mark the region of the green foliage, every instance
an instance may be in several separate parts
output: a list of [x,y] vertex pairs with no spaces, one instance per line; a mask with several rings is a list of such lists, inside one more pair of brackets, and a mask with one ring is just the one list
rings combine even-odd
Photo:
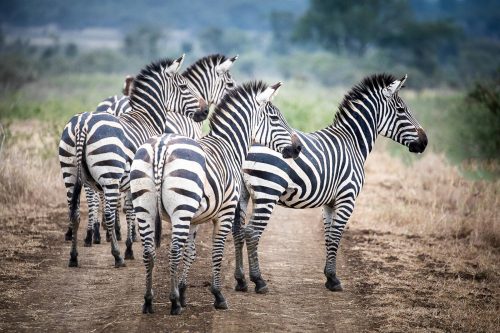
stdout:
[[485,107],[492,113],[500,116],[500,68],[497,72],[497,77],[493,80],[487,80],[483,82],[477,82],[474,86],[469,92],[467,96],[470,103],[475,103],[481,105]]
[[309,9],[300,20],[296,30],[296,37],[300,40],[315,40],[327,49],[335,51],[346,51],[362,55],[370,44],[377,44],[379,39],[388,33],[398,29],[402,22],[408,19],[409,9],[407,2],[399,0],[363,0],[359,1],[339,0],[330,1],[324,0],[311,0]]
[[244,31],[233,29],[222,29],[214,27],[210,27],[200,33],[199,38],[202,47],[204,51],[210,54],[217,53],[228,54],[239,54],[248,51],[256,41],[252,37],[250,34]]
[[123,84],[124,76],[115,74],[114,75],[104,74],[67,74],[63,75],[53,76],[49,78],[43,78],[38,81],[27,84],[18,91],[7,94],[0,100],[0,120],[3,122],[15,119],[38,119],[57,124],[61,129],[71,116],[77,113],[87,111],[93,111],[98,103],[108,96],[119,94]]
[[124,52],[129,55],[133,55],[146,58],[147,59],[152,59],[158,57],[158,43],[162,35],[161,30],[152,26],[142,26],[132,31],[127,33],[124,39]]

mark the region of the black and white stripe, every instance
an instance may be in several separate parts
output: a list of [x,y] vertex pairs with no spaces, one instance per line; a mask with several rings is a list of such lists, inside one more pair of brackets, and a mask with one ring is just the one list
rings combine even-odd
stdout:
[[[234,87],[234,82],[230,73],[230,69],[238,57],[236,56],[229,58],[219,54],[215,54],[201,58],[185,70],[182,74],[187,80],[193,92],[210,105],[218,103],[226,91]],[[172,112],[167,112],[166,117],[165,128],[164,133],[174,133],[193,138],[200,138],[202,134],[202,122],[196,122],[192,119],[181,114]],[[89,209],[89,219],[87,227],[87,236],[85,240],[85,246],[90,246],[94,237],[94,243],[100,243],[100,238],[98,218],[99,202],[99,195],[87,186],[85,186],[86,193]],[[129,99],[125,96],[126,98],[114,99],[117,101],[105,110],[118,116],[123,113],[131,110]],[[127,236],[127,247],[126,258],[133,258],[132,246],[132,242],[135,238],[135,227],[132,225],[132,234]],[[118,212],[116,215],[115,230],[118,240],[121,240],[119,218]],[[124,93],[130,92],[133,85],[130,81],[130,77],[127,77],[124,87]],[[71,240],[71,229],[69,229],[66,235],[66,240]],[[107,240],[110,241],[110,235],[107,231],[106,236]],[[134,221],[128,221],[128,223],[134,223]],[[120,206],[121,199],[118,203]]]
[[[123,259],[120,255],[114,229],[116,210],[121,191],[128,191],[128,177],[131,162],[137,148],[151,137],[164,132],[167,112],[176,112],[201,121],[206,117],[206,103],[194,96],[185,78],[177,72],[182,63],[184,56],[174,60],[165,59],[151,64],[141,71],[135,80],[130,99],[132,110],[118,117],[105,113],[83,114],[75,129],[76,143],[76,155],[67,156],[77,167],[70,172],[68,190],[71,194],[70,207],[70,220],[72,224],[72,244],[69,263],[70,267],[77,266],[77,232],[79,224],[79,202],[82,183],[86,183],[96,190],[103,191],[105,200],[105,218],[106,226],[111,235],[112,254],[115,258],[115,266],[119,267],[124,265]],[[130,198],[126,197],[126,205],[130,208]],[[128,223],[128,235],[131,235],[131,223]],[[133,219],[128,213],[128,218]]]
[[[195,238],[198,225],[205,222],[214,221],[213,252],[212,251],[213,277],[211,290],[215,297],[215,308],[228,308],[221,291],[220,270],[226,236],[231,229],[238,200],[242,186],[240,169],[251,145],[255,141],[277,150],[286,157],[296,157],[300,147],[285,120],[277,108],[269,102],[281,84],[268,87],[261,82],[251,82],[238,87],[227,94],[216,108],[210,119],[210,133],[198,141],[177,135],[164,135],[153,138],[139,148],[132,163],[130,187],[144,250],[143,257],[147,272],[145,302],[143,308],[144,313],[152,313],[152,272],[155,255],[155,243],[159,246],[161,234],[161,215],[171,223],[172,233],[169,261],[170,267],[171,288],[170,299],[172,303],[171,314],[179,314],[185,303],[185,297],[187,273],[196,255]],[[180,277],[178,273],[178,266],[184,254],[184,271]]]
[[[77,166],[68,159],[67,156],[75,156],[76,139],[75,130],[79,120],[86,118],[84,114],[77,114],[71,118],[64,128],[61,137],[59,144],[59,158],[63,175],[63,179],[67,188],[74,183],[68,182],[73,176],[71,172]],[[115,95],[107,98],[98,104],[94,112],[99,113],[107,113],[118,116],[130,110],[129,97],[132,88],[133,76],[127,76],[124,81],[123,96]],[[91,246],[92,242],[92,228],[95,227],[94,238],[94,243],[99,244],[100,240],[98,217],[98,213],[100,197],[98,193],[88,186],[84,185],[86,195],[89,208],[89,217],[87,235],[85,242],[85,246]],[[117,214],[117,220],[115,224],[118,241],[121,237],[119,230],[119,214]],[[68,241],[72,239],[72,231],[70,227],[64,236]],[[71,192],[67,190],[67,199],[69,204],[71,197]],[[110,236],[107,232],[107,239],[110,240]]]
[[[327,278],[326,287],[332,291],[341,290],[341,284],[336,274],[336,256],[343,230],[354,208],[355,200],[361,190],[365,177],[364,164],[379,134],[390,138],[399,143],[408,147],[411,152],[422,153],[427,145],[426,134],[410,112],[403,100],[397,95],[407,76],[399,80],[386,74],[370,76],[354,87],[345,97],[341,104],[332,124],[324,129],[311,133],[297,133],[304,147],[303,153],[296,160],[284,160],[280,155],[265,147],[253,145],[242,168],[244,181],[247,187],[240,199],[239,218],[235,223],[233,230],[236,250],[236,264],[235,277],[237,281],[236,290],[243,291],[247,290],[243,266],[242,247],[246,240],[250,270],[250,278],[256,285],[256,292],[263,293],[267,291],[267,285],[261,276],[257,253],[258,243],[276,205],[299,209],[306,208],[323,207],[324,228],[327,254],[325,272]],[[248,223],[244,227],[245,215],[250,196],[252,200],[252,214]]]

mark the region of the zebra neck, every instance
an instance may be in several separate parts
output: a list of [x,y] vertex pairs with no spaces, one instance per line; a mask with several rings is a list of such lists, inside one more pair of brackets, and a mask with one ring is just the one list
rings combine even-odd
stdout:
[[377,122],[374,110],[373,110],[362,103],[353,102],[355,103],[350,103],[350,108],[342,107],[336,115],[333,123],[329,128],[342,132],[351,142],[353,146],[365,160],[373,148],[377,135]]
[[130,129],[134,131],[137,134],[144,134],[140,136],[143,136],[147,140],[149,137],[162,134],[165,130],[166,116],[164,112],[152,113],[147,113],[140,110],[132,110],[131,111],[123,114],[118,117],[125,121]]
[[[241,166],[247,155],[251,144],[251,116],[245,112],[221,112],[221,110],[215,110],[213,116],[210,121],[210,132],[200,140],[203,142],[213,146],[219,151],[224,151],[225,154],[232,156],[237,165]],[[234,118],[239,117],[238,121]]]

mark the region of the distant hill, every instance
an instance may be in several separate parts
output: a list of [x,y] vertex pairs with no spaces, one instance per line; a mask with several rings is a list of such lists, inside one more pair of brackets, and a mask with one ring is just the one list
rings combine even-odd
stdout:
[[149,25],[196,31],[204,30],[208,27],[233,28],[256,30],[266,30],[270,29],[269,14],[273,11],[286,11],[299,16],[308,8],[309,0],[287,0],[281,1],[259,0],[189,0],[185,1],[163,0],[147,0],[143,1],[129,0],[78,0],[74,1],[64,0],[5,0],[0,2],[0,20],[1,24],[24,27],[45,25],[54,23],[64,29],[77,29],[87,27],[106,27],[123,29],[127,30],[142,25]]

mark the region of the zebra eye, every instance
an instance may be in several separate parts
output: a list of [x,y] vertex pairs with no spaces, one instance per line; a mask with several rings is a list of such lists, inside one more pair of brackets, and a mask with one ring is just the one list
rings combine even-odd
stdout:
[[405,108],[403,107],[396,107],[397,112],[400,113],[404,113],[405,112]]
[[227,87],[229,88],[233,88],[234,87],[234,83],[232,82],[227,82]]
[[274,121],[279,121],[279,117],[277,115],[273,114],[269,115],[270,119]]

